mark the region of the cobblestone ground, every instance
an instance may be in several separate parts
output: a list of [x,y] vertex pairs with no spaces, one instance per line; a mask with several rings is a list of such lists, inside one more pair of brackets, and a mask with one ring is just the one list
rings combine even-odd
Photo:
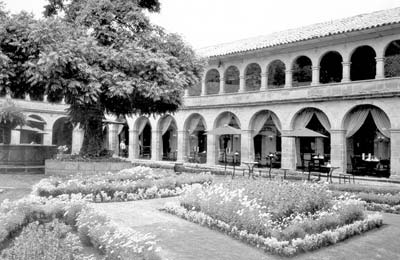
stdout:
[[[161,206],[168,201],[176,200],[174,197],[165,199],[160,199],[131,202],[94,204],[93,207],[104,212],[117,222],[128,227],[144,232],[149,232],[157,236],[162,250],[161,255],[166,259],[175,260],[266,260],[289,259],[266,253],[217,231],[212,230],[157,210]],[[354,259],[371,260],[379,259],[400,260],[400,215],[384,214],[385,225],[381,228],[349,239],[336,245],[324,248],[313,252],[303,254],[290,259],[311,260],[350,260]]]

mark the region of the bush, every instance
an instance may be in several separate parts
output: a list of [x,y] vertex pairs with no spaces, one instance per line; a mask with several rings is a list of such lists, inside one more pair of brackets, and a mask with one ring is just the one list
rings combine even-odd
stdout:
[[31,223],[24,227],[20,235],[13,241],[12,246],[4,250],[1,255],[2,259],[25,260],[53,260],[55,259],[60,260],[81,259],[82,255],[82,247],[78,237],[71,233],[71,227],[60,222],[56,219],[49,223],[41,224],[38,221]]
[[[0,206],[0,245],[5,244],[5,239],[12,239],[18,236],[19,232],[32,223],[44,224],[44,226],[53,224],[45,224],[56,220],[68,224],[70,227],[60,230],[68,230],[67,238],[71,228],[75,230],[79,230],[80,237],[85,240],[81,242],[88,242],[103,252],[105,259],[119,259],[128,260],[133,259],[148,260],[159,259],[156,253],[154,237],[129,229],[129,231],[116,225],[105,216],[88,207],[85,202],[73,196],[67,200],[62,200],[59,198],[46,198],[34,196],[30,196],[14,202],[5,201]],[[37,235],[29,233],[28,238],[22,237],[22,241],[30,242],[30,238]],[[10,253],[21,249],[21,247],[15,247]],[[58,230],[55,234],[65,234]],[[64,239],[62,235],[60,239]]]
[[56,178],[43,179],[38,184],[34,185],[32,193],[36,195],[45,197],[70,196],[73,194],[80,194],[81,197],[95,202],[118,201],[123,201],[143,199],[149,199],[157,197],[175,196],[180,194],[185,186],[197,183],[208,183],[212,182],[212,178],[210,174],[198,174],[194,175],[186,174],[177,175],[161,171],[155,173],[151,168],[141,166],[130,169],[126,169],[114,174],[102,174],[89,177],[78,175],[72,179]]
[[344,185],[336,184],[330,184],[329,187],[330,190],[334,190],[338,191],[347,192],[358,193],[363,192],[367,193],[384,194],[388,193],[391,194],[395,195],[400,193],[400,186],[383,186],[355,184],[348,184]]

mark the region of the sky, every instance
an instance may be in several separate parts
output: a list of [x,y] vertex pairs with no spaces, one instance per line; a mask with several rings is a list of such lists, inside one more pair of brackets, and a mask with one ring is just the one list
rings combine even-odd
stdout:
[[[153,22],[167,29],[167,31],[180,34],[185,41],[197,49],[203,47],[242,39],[312,24],[390,8],[400,7],[400,0],[301,0],[186,0],[161,0],[161,12],[157,14],[151,14],[150,17]],[[39,18],[46,0],[2,0],[9,11],[16,12],[23,10],[32,12]]]

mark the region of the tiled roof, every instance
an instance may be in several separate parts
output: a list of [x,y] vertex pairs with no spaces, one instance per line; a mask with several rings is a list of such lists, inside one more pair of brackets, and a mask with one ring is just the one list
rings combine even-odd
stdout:
[[197,53],[202,56],[209,57],[213,57],[249,51],[292,43],[335,35],[354,31],[358,31],[387,25],[400,23],[400,7],[392,9],[384,10],[331,21],[319,23],[298,28],[272,33],[267,35],[250,38],[203,48],[197,50]]

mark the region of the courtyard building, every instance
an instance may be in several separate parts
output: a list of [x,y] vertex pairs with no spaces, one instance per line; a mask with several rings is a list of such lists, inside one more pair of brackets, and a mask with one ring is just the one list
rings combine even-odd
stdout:
[[[105,125],[105,147],[119,155],[120,142],[126,142],[127,152],[122,155],[132,160],[142,159],[156,161],[176,161],[212,165],[256,160],[260,166],[290,169],[301,169],[308,160],[319,159],[321,163],[339,167],[338,172],[367,172],[375,175],[381,171],[396,177],[400,174],[400,7],[338,20],[321,23],[262,36],[209,47],[198,50],[198,54],[208,58],[201,84],[185,90],[184,104],[178,113],[153,117],[131,116],[124,118],[107,118]],[[65,104],[48,104],[45,97],[40,100],[30,100],[27,96],[25,100],[16,100],[17,105],[23,107],[30,123],[25,130],[11,131],[12,143],[38,143],[71,146],[70,153],[78,152],[83,138],[82,130],[72,127],[65,119]]]

